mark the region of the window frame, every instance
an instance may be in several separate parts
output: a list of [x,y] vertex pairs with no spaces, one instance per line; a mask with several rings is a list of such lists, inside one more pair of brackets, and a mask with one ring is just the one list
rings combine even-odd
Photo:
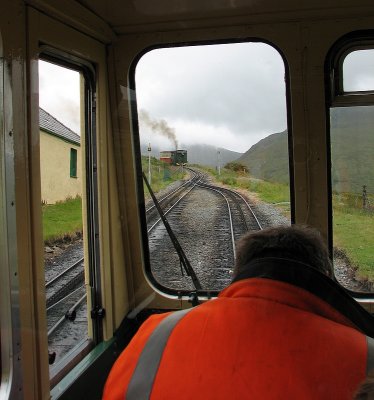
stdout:
[[374,90],[362,91],[344,91],[343,78],[343,65],[346,57],[350,54],[356,51],[374,49],[374,33],[362,33],[362,35],[358,33],[354,35],[347,35],[336,43],[332,47],[327,58],[327,62],[326,67],[329,69],[325,72],[328,77],[329,94],[328,98],[331,107],[337,107],[367,105],[374,104]]
[[4,102],[4,98],[12,99],[11,74],[11,64],[6,62],[3,56],[2,37],[0,32],[0,146],[0,263],[0,280],[3,284],[0,293],[0,370],[1,374],[0,389],[0,398],[7,398],[17,397],[22,390],[23,384],[21,353],[20,306],[20,292],[18,271],[15,191],[15,167],[13,121],[13,109],[11,100]]
[[46,45],[42,44],[40,48],[39,60],[46,61],[78,72],[82,75],[84,83],[83,91],[84,95],[83,109],[84,113],[84,156],[82,151],[81,153],[84,158],[85,172],[84,180],[86,197],[86,215],[82,215],[87,229],[87,250],[89,270],[89,276],[86,280],[87,292],[87,320],[91,315],[92,331],[92,341],[89,337],[84,343],[79,344],[63,358],[64,363],[58,363],[51,368],[50,381],[53,388],[65,376],[98,344],[103,341],[103,319],[105,312],[97,312],[104,309],[102,305],[102,290],[100,256],[99,213],[98,179],[97,162],[96,107],[96,73],[94,64]]
[[[144,55],[153,50],[171,48],[199,46],[228,44],[249,43],[262,43],[270,46],[279,54],[283,61],[284,71],[287,128],[288,136],[288,157],[289,161],[288,166],[290,193],[290,223],[295,224],[295,201],[294,178],[294,166],[292,124],[289,65],[286,58],[280,48],[273,43],[266,39],[255,37],[251,37],[244,39],[231,39],[168,43],[152,45],[145,48],[135,56],[129,68],[128,79],[129,84],[128,93],[130,108],[133,143],[135,158],[135,167],[138,197],[139,201],[138,205],[139,209],[143,256],[143,271],[147,280],[154,289],[167,296],[173,298],[190,300],[191,294],[197,290],[185,289],[174,289],[168,288],[160,284],[154,277],[151,271],[150,257],[147,231],[146,218],[141,159],[140,141],[138,111],[135,76],[137,64]],[[207,299],[218,296],[219,290],[202,290],[198,292],[199,298]]]
[[[344,91],[343,80],[343,66],[346,56],[358,50],[363,50],[374,49],[374,30],[364,30],[350,33],[342,37],[335,42],[327,53],[325,64],[326,115],[326,119],[328,170],[328,196],[329,200],[328,207],[328,211],[329,219],[328,224],[329,240],[328,245],[331,258],[333,261],[333,236],[334,232],[333,225],[333,210],[332,197],[333,193],[332,184],[332,162],[331,139],[331,108],[370,106],[374,106],[374,90],[362,91]],[[372,302],[374,296],[374,292],[358,292],[345,288],[353,297],[363,302]]]

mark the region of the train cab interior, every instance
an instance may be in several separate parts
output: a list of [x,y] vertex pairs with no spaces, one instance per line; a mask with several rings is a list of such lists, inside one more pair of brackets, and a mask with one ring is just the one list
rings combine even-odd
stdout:
[[[256,229],[279,224],[304,224],[318,229],[329,249],[336,269],[337,289],[325,289],[336,294],[335,306],[352,316],[368,335],[374,335],[374,328],[360,308],[374,313],[374,213],[374,51],[374,3],[368,0],[294,1],[260,0],[179,1],[109,0],[1,0],[0,25],[0,283],[1,399],[100,399],[111,366],[144,320],[153,313],[188,308],[213,298],[229,283],[235,256],[236,232],[232,233],[233,253],[223,263],[221,255],[213,283],[195,270],[207,257],[205,239],[219,234],[207,227],[214,214],[210,209],[199,217],[189,214],[183,222],[191,231],[172,229],[166,247],[161,249],[147,219],[153,192],[160,201],[163,191],[155,187],[157,173],[161,181],[202,179],[198,167],[209,156],[196,157],[201,148],[193,147],[192,139],[214,147],[210,173],[219,180],[230,167],[232,175],[220,184],[227,188],[241,181],[240,192],[262,216]],[[75,330],[68,330],[53,342],[59,322],[48,312],[66,301],[60,287],[51,295],[52,277],[46,272],[76,245],[79,255],[69,253],[67,263],[83,266],[78,279],[84,294],[74,293],[76,299],[62,317],[85,332],[74,342]],[[80,228],[70,228],[72,235],[59,234],[58,241],[46,237],[46,210],[67,200],[79,202]],[[283,194],[272,200],[262,200],[262,192],[248,199],[244,193],[260,186],[260,181],[272,182]],[[199,261],[192,260],[182,242],[197,225],[207,228],[195,245]],[[183,160],[167,167],[158,160],[162,151],[178,150],[183,149]],[[250,151],[257,165],[240,158],[240,174],[231,163]],[[212,190],[205,198],[205,206],[218,200]],[[64,98],[66,87],[74,82],[74,96]],[[277,220],[263,202],[281,210]],[[194,183],[207,192],[212,181]],[[49,110],[65,109],[68,120]],[[65,166],[67,182],[55,171]],[[63,217],[53,217],[50,223],[54,229]],[[180,143],[172,143],[175,132]],[[275,186],[267,190],[274,194]]]

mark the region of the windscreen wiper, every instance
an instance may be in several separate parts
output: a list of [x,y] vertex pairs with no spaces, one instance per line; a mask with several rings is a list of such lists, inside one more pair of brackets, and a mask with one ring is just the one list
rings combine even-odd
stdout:
[[154,194],[143,171],[143,178],[145,182],[154,203],[156,208],[157,209],[161,219],[162,220],[170,238],[179,257],[181,265],[183,265],[185,271],[187,275],[191,277],[193,283],[197,291],[198,290],[202,290],[202,288],[198,278],[196,275],[194,270],[186,256],[176,237],[169,224],[159,204],[159,203]]

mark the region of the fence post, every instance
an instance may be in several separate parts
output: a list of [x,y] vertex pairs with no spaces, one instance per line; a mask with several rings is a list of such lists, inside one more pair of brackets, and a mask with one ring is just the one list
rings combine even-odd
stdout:
[[363,209],[366,209],[367,207],[367,196],[366,185],[363,185],[362,198]]

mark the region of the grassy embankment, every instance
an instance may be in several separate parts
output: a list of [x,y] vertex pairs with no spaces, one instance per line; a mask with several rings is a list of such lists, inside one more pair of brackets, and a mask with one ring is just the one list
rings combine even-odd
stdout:
[[[344,250],[353,265],[357,267],[359,276],[374,282],[373,254],[374,242],[374,209],[363,209],[362,204],[362,198],[360,194],[345,194],[333,194],[333,222],[334,246]],[[208,168],[203,169],[210,173],[217,181],[234,188],[247,190],[253,194],[262,201],[275,205],[286,217],[290,217],[289,190],[288,185],[269,182],[251,178],[248,174],[241,172],[236,172],[222,168],[220,176],[214,169]],[[368,200],[370,204],[374,204],[374,196],[369,196]]]
[[[156,193],[165,188],[173,182],[177,180],[183,179],[186,173],[180,166],[172,166],[160,161],[154,157],[151,157],[151,187],[154,193]],[[148,171],[148,156],[142,156],[142,168],[145,174],[147,179],[149,180]],[[150,194],[144,182],[144,194],[146,199],[150,199]]]
[[[361,277],[374,281],[373,257],[374,239],[373,233],[374,229],[374,209],[363,209],[362,204],[362,198],[360,194],[343,193],[345,194],[333,194],[333,218],[334,240],[334,245],[344,250],[351,261],[358,268],[358,272]],[[369,196],[369,202],[374,205],[374,197]]]
[[253,178],[246,172],[236,172],[222,167],[219,176],[218,173],[215,169],[203,167],[202,169],[212,175],[216,181],[222,183],[235,189],[241,189],[249,192],[260,200],[264,202],[272,204],[280,210],[282,214],[289,218],[290,215],[290,199],[289,186],[284,184],[270,182]]
[[[78,232],[82,232],[82,205],[81,198],[70,199],[51,205],[42,205],[43,223],[43,238],[46,243],[52,243],[59,239],[75,237]],[[152,178],[151,186],[154,192],[156,193],[164,188],[174,181],[180,179],[185,175],[182,171],[181,167],[176,167],[165,165],[155,158],[151,158],[151,166]],[[148,179],[148,157],[142,157],[142,165]],[[149,199],[150,195],[144,184],[145,197]]]
[[77,232],[82,232],[82,202],[80,197],[73,199],[69,199],[63,202],[59,202],[55,204],[42,206],[43,222],[43,237],[45,242],[50,243],[60,239],[76,236]]

